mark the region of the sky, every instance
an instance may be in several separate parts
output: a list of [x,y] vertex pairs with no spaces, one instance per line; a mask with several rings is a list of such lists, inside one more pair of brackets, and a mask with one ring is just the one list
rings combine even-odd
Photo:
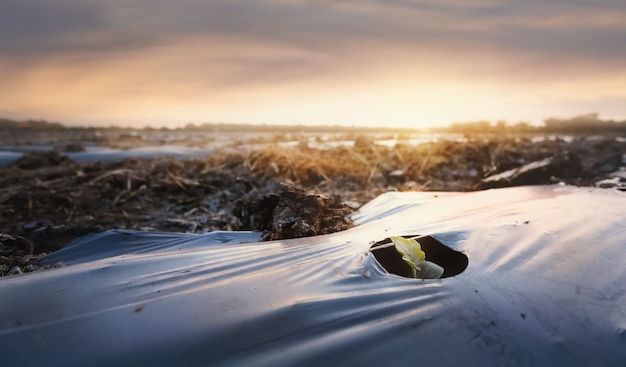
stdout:
[[16,119],[44,119],[73,125],[174,127],[203,122],[429,127],[479,120],[540,123],[548,117],[566,118],[594,112],[606,119],[626,120],[626,1],[620,0],[269,0],[106,0],[0,0],[0,117]]

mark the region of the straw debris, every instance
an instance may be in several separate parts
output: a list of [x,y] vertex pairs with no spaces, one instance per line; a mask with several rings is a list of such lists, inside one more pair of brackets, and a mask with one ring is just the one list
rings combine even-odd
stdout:
[[[378,144],[367,136],[355,136],[353,145],[321,149],[311,148],[305,138],[293,147],[270,143],[255,149],[225,147],[201,159],[176,160],[171,158],[129,159],[112,163],[91,162],[77,163],[58,152],[33,152],[0,169],[0,275],[8,274],[17,266],[21,271],[44,254],[57,250],[78,237],[112,228],[200,233],[217,230],[261,230],[267,240],[317,235],[346,229],[352,226],[346,215],[380,194],[390,190],[466,191],[492,187],[563,182],[575,185],[592,185],[602,179],[605,186],[614,173],[626,170],[625,141],[611,138],[601,140],[580,138],[570,141],[558,139],[532,140],[526,137],[502,138],[467,137],[464,141],[441,141],[414,145],[400,142],[392,146]],[[501,174],[514,169],[525,174],[514,177]],[[535,166],[542,171],[528,172]],[[499,181],[498,174],[508,178]]]

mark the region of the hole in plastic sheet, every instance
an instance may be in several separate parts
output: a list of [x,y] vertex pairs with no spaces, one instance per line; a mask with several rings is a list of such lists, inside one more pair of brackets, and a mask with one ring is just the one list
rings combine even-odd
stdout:
[[[426,255],[426,260],[433,262],[443,267],[444,271],[441,278],[456,276],[462,272],[467,268],[469,261],[467,256],[460,252],[451,249],[434,238],[430,236],[405,236],[403,237],[416,239],[420,244],[422,249]],[[383,245],[392,244],[391,238],[386,239],[375,243],[370,249],[377,261],[390,273],[409,278],[412,278],[412,272],[411,268],[402,258],[400,254],[393,245],[387,246]]]

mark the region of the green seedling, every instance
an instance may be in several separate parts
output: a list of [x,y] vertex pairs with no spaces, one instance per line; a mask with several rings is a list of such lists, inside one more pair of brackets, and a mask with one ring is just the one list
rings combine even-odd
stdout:
[[402,259],[411,267],[413,274],[413,278],[428,279],[440,279],[445,269],[437,264],[425,260],[426,253],[421,248],[420,243],[414,239],[408,239],[397,236],[391,236],[390,238],[393,242],[397,251],[402,255]]

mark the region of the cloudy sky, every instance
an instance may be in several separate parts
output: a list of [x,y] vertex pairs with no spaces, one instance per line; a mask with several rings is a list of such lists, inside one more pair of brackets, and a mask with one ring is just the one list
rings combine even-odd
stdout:
[[549,117],[568,117],[597,111],[601,118],[626,119],[626,1],[620,0],[239,0],[0,0],[0,117],[45,119],[73,124],[90,125],[180,126],[190,122],[239,122],[246,123],[384,125],[420,127],[483,119],[538,122]]

